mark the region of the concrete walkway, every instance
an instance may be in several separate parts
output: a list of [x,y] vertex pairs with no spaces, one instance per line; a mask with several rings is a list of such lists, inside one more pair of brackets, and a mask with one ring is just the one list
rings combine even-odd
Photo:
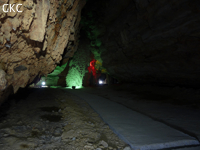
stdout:
[[[102,88],[86,88],[82,89],[83,91],[88,93],[93,94],[100,96],[109,100],[120,104],[129,108],[133,110],[141,113],[153,119],[168,125],[181,131],[194,137],[200,141],[200,109],[197,109],[193,108],[187,106],[189,105],[175,105],[168,103],[164,103],[162,102],[162,98],[157,98],[157,96],[155,96],[149,100],[148,97],[144,98],[140,98],[142,97],[136,93],[134,93],[134,90],[128,91],[124,90],[122,91],[116,90],[112,88],[106,87]],[[141,93],[144,94],[148,92],[149,91]],[[155,98],[157,101],[152,100]],[[152,90],[155,91],[155,89]]]
[[108,100],[102,97],[92,94],[87,93],[82,90],[66,90],[78,96],[84,100],[89,103],[89,104],[102,118],[119,137],[130,145],[132,149],[148,150],[151,149],[160,149],[178,147],[193,145],[198,145],[200,144],[198,140],[173,128],[170,127],[160,122],[154,120],[142,114],[132,110],[124,106]]

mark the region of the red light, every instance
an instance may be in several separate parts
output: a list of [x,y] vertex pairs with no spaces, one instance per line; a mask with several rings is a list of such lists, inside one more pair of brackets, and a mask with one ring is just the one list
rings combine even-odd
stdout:
[[88,68],[89,74],[91,71],[93,75],[96,79],[96,71],[95,66],[96,60],[94,59],[90,62],[90,66]]

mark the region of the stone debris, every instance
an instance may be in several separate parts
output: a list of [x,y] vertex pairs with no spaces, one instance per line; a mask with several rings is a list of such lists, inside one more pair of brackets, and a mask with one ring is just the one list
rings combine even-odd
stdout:
[[108,144],[106,142],[102,140],[102,141],[99,143],[105,147],[108,147]]
[[[10,103],[11,106],[7,115],[7,116],[0,120],[0,142],[1,150],[26,149],[34,149],[38,150],[43,149],[62,149],[77,150],[75,149],[84,150],[122,150],[126,147],[126,143],[120,140],[112,131],[91,108],[88,104],[76,97],[59,89],[43,89],[41,94],[41,89],[28,89],[22,93],[32,93],[24,100],[19,100],[18,103],[14,103],[15,99],[12,99]],[[56,112],[61,115],[63,119],[57,119],[55,115]],[[3,114],[2,115],[0,111],[0,119]],[[65,98],[65,102],[61,101]],[[1,111],[4,107],[0,107]],[[51,112],[53,108],[54,112]],[[41,116],[43,118],[41,121]]]
[[126,147],[122,150],[130,150],[132,149],[128,146],[129,147]]

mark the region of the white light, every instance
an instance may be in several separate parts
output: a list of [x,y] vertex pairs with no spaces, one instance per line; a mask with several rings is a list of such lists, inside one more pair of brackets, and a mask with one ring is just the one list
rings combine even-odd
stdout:
[[44,82],[42,82],[43,87],[46,83]]
[[103,81],[99,80],[99,84],[103,84]]

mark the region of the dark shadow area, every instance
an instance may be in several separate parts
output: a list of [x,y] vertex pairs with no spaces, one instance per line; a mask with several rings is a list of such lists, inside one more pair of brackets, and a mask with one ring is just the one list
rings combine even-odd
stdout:
[[54,107],[42,107],[40,108],[41,110],[46,112],[50,112],[55,111],[53,112],[58,112],[60,108],[58,107],[52,106]]
[[4,121],[7,115],[7,113],[9,110],[12,104],[13,103],[17,103],[22,100],[26,100],[27,97],[33,92],[39,89],[22,88],[21,88],[16,92],[18,93],[10,95],[6,101],[0,106],[0,123]]
[[52,122],[59,122],[60,121],[62,116],[60,115],[43,115],[42,114],[41,119],[46,120]]
[[17,104],[20,100],[25,100],[30,94],[38,90],[39,89],[29,88],[20,88],[17,93],[9,97],[9,99],[14,99]]

